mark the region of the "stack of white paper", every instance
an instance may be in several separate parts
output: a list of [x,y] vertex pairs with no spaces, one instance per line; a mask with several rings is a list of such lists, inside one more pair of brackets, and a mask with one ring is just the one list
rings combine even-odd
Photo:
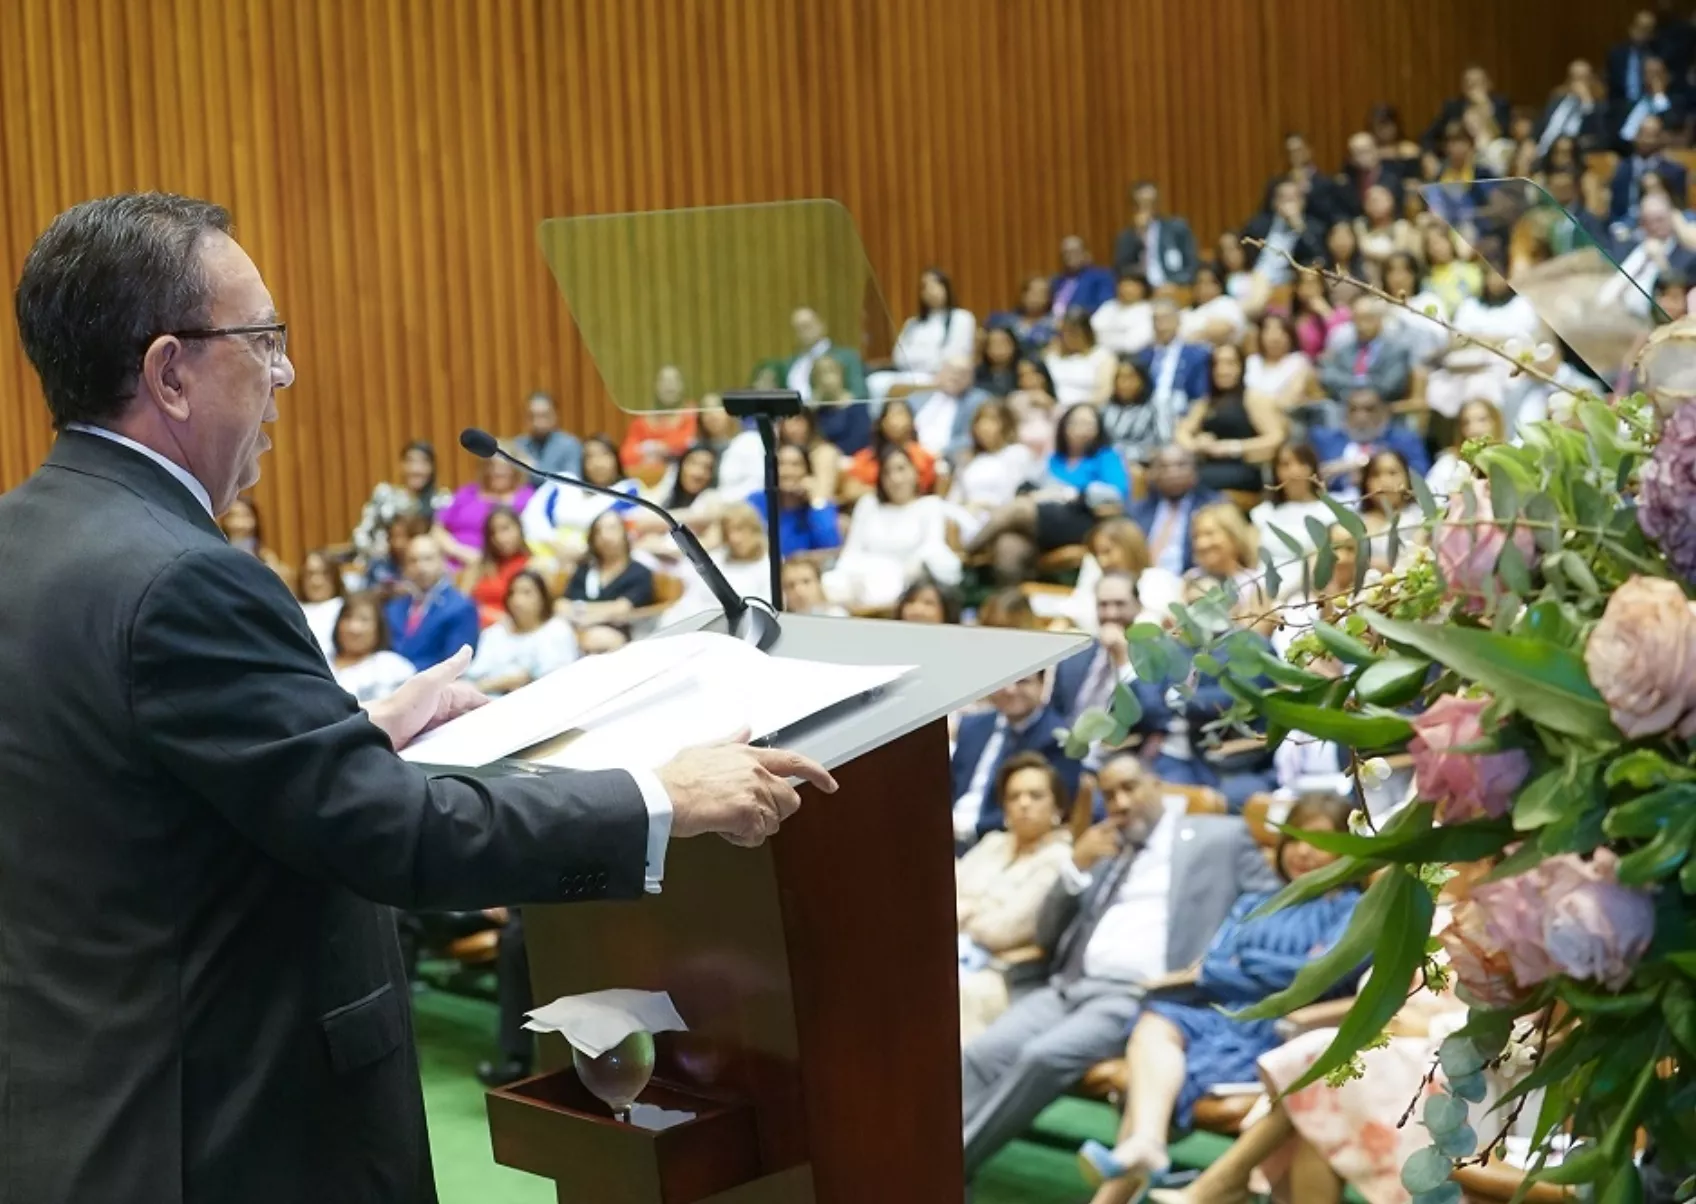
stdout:
[[611,655],[583,658],[418,738],[401,753],[407,760],[428,764],[477,767],[569,732],[576,733],[563,749],[541,759],[539,763],[576,768],[645,768],[660,765],[685,746],[731,737],[746,728],[753,739],[765,738],[897,679],[914,667],[841,665],[771,656],[727,635],[699,632],[638,642]]

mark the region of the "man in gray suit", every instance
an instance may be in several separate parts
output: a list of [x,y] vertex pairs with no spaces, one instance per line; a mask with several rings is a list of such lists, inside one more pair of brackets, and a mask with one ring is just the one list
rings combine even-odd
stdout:
[[915,423],[915,439],[928,451],[940,459],[952,459],[972,449],[971,425],[979,408],[990,399],[990,394],[973,384],[973,368],[967,360],[951,357],[943,362],[933,389],[910,397]]
[[1093,1064],[1120,1055],[1147,990],[1177,979],[1200,959],[1242,892],[1276,890],[1281,883],[1241,819],[1225,816],[1187,816],[1182,800],[1164,801],[1159,785],[1135,757],[1121,754],[1106,762],[1099,779],[1109,815],[1078,839],[1072,863],[1048,897],[1039,916],[1038,940],[1051,954],[1049,983],[1020,999],[963,1052],[964,1156],[968,1179]]
[[[1351,328],[1339,334],[1338,342],[1321,359],[1318,376],[1328,398],[1335,403],[1341,403],[1356,389],[1370,389],[1389,402],[1406,398],[1410,387],[1412,365],[1407,348],[1386,333],[1384,327],[1386,303],[1375,297],[1364,295],[1351,302]],[[1333,412],[1331,425],[1338,425],[1338,416]]]

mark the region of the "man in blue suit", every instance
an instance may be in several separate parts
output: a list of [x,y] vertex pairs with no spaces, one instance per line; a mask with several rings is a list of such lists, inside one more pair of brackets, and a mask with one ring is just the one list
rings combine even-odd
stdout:
[[1180,314],[1176,303],[1162,296],[1150,304],[1154,342],[1134,358],[1151,390],[1150,401],[1174,423],[1183,417],[1190,403],[1210,393],[1211,351],[1205,344],[1186,342],[1179,338]]
[[1659,115],[1650,115],[1640,121],[1632,141],[1632,153],[1621,157],[1612,178],[1610,190],[1610,218],[1614,221],[1634,221],[1642,198],[1641,181],[1644,175],[1652,173],[1658,176],[1665,186],[1670,197],[1681,200],[1687,196],[1688,175],[1681,163],[1662,154],[1666,141],[1663,121]]
[[479,626],[475,605],[453,586],[446,574],[441,550],[433,535],[419,535],[407,546],[404,571],[409,591],[388,604],[385,616],[390,630],[393,650],[422,670],[448,659],[464,646],[477,647]]
[[951,763],[957,853],[975,843],[985,833],[1005,827],[1000,801],[993,794],[998,768],[1012,755],[1022,752],[1036,752],[1056,768],[1067,790],[1066,804],[1076,795],[1081,769],[1079,762],[1064,756],[1055,731],[1065,725],[1058,712],[1043,703],[1045,679],[1040,672],[1010,684],[991,695],[992,711],[969,714],[961,719]]
[[1089,708],[1110,706],[1116,685],[1134,676],[1130,666],[1126,631],[1136,620],[1139,607],[1133,575],[1118,570],[1105,573],[1096,585],[1095,598],[1098,636],[1093,644],[1056,665],[1050,705],[1067,728],[1075,726],[1079,716]]
[[1192,453],[1176,445],[1170,445],[1157,452],[1148,469],[1148,496],[1128,506],[1126,515],[1142,529],[1147,539],[1151,560],[1154,565],[1180,576],[1193,566],[1189,533],[1191,519],[1198,510],[1221,500],[1219,495],[1200,486],[1196,463]]
[[1321,471],[1332,490],[1358,487],[1360,473],[1372,456],[1383,449],[1400,453],[1411,471],[1422,476],[1430,471],[1429,455],[1422,439],[1411,429],[1394,425],[1388,402],[1372,388],[1358,388],[1348,395],[1343,426],[1339,428],[1317,428],[1309,431],[1309,439],[1321,462]]
[[1066,236],[1061,245],[1062,270],[1051,282],[1052,308],[1056,320],[1075,308],[1091,314],[1116,294],[1116,277],[1107,269],[1093,264],[1091,255],[1083,239],[1077,235]]

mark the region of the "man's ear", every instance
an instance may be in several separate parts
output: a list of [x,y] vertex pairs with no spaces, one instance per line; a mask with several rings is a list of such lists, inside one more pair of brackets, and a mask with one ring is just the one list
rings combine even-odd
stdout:
[[186,422],[191,414],[186,394],[187,348],[181,339],[169,335],[163,335],[153,340],[144,353],[138,385],[138,395],[157,407],[170,419],[176,422]]

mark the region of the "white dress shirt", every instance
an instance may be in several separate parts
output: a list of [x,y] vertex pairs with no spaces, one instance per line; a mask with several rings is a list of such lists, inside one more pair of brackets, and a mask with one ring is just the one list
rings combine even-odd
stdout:
[[1152,304],[1144,300],[1126,305],[1115,298],[1107,301],[1092,314],[1090,319],[1098,344],[1119,355],[1135,355],[1153,344]]
[[937,388],[927,393],[917,406],[914,415],[914,437],[919,444],[934,456],[945,456],[953,439],[954,426],[960,405],[960,398]]
[[[658,893],[663,880],[664,860],[672,825],[673,811],[672,802],[658,776],[650,770],[629,770],[643,798],[649,817],[644,888],[650,893]],[[413,674],[413,667],[397,654],[384,652],[367,659],[351,669],[335,673],[339,683],[345,671],[355,684],[371,694],[371,698],[361,698],[362,702],[386,696]],[[115,432],[81,423],[68,423],[65,428],[97,436],[119,444],[159,464],[188,489],[210,516],[213,512],[209,494],[203,485],[186,470],[154,450]],[[405,665],[405,676],[401,676],[400,665]],[[376,692],[379,686],[387,686],[380,693]]]
[[804,401],[811,401],[811,373],[816,361],[829,351],[832,345],[830,340],[826,338],[819,341],[795,358],[788,371],[786,383],[789,388],[799,393]]
[[[1173,853],[1187,805],[1182,796],[1166,800],[1164,811],[1141,852],[1136,855],[1116,895],[1092,933],[1084,952],[1083,973],[1088,978],[1143,984],[1167,972],[1167,952]],[[1077,889],[1077,879],[1062,870],[1069,889]]]

